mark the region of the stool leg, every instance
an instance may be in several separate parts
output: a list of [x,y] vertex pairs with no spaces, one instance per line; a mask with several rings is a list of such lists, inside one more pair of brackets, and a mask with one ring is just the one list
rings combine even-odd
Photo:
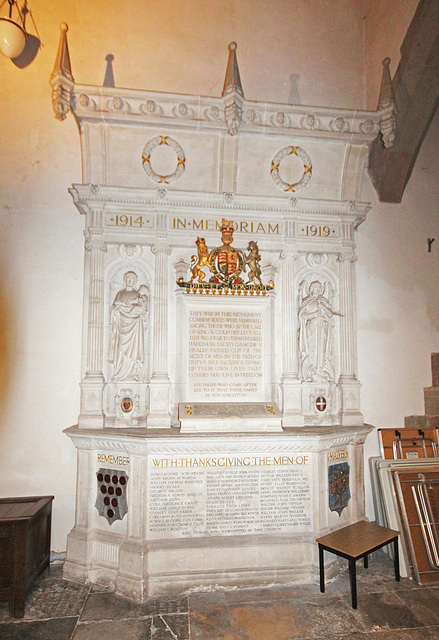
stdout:
[[319,563],[320,585],[320,592],[323,593],[325,592],[325,588],[324,567],[324,549],[319,544]]
[[394,563],[395,577],[396,581],[400,581],[399,559],[398,539],[399,538],[395,538],[394,543]]
[[355,560],[349,558],[349,570],[351,586],[352,606],[353,609],[357,609],[357,597],[356,574],[356,565]]

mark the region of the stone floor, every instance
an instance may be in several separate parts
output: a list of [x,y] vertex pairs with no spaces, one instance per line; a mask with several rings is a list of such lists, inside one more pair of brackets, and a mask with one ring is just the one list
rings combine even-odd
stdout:
[[316,585],[275,587],[255,589],[235,589],[189,592],[177,596],[152,598],[140,604],[98,589],[62,580],[60,567],[52,567],[51,575],[40,579],[27,597],[24,619],[10,620],[7,602],[0,603],[0,640],[301,640],[310,638],[324,640],[439,640],[439,586],[421,587],[406,578],[399,583],[394,580],[393,565],[381,550],[371,557],[368,571],[358,562],[358,610],[351,609],[348,571],[344,570],[337,579],[327,585],[326,594],[320,594],[316,579]]

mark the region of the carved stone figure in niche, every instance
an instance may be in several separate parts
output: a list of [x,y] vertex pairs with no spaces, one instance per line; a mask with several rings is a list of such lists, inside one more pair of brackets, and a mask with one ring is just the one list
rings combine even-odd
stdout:
[[254,241],[250,241],[247,249],[249,253],[245,260],[244,267],[245,269],[248,264],[249,269],[248,280],[248,284],[254,283],[256,278],[258,280],[260,285],[262,285],[261,277],[261,269],[259,264],[261,259],[257,243]]
[[299,353],[303,379],[316,382],[327,382],[334,379],[334,369],[332,359],[332,343],[333,315],[341,316],[342,314],[334,310],[328,298],[327,286],[324,291],[321,282],[316,280],[309,285],[307,296],[305,286],[302,282],[301,291],[301,302],[298,313],[299,321]]
[[111,308],[110,318],[111,328],[109,351],[109,359],[114,365],[112,381],[145,381],[145,336],[148,323],[148,288],[143,284],[136,291],[137,275],[132,271],[127,271],[124,276],[124,288],[117,293]]

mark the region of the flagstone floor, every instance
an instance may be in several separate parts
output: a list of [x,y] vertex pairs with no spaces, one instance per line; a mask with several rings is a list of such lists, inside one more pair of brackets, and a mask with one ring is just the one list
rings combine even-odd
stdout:
[[327,585],[325,594],[320,594],[318,584],[304,586],[281,586],[253,589],[233,589],[189,592],[177,596],[152,598],[141,604],[92,587],[62,580],[60,566],[52,567],[50,576],[41,578],[27,596],[24,619],[14,621],[9,618],[7,602],[0,603],[0,640],[305,640],[439,640],[439,586],[421,587],[409,579],[394,580],[393,564],[381,550],[371,556],[367,571],[358,561],[358,609],[354,611],[351,607],[348,572],[344,570],[337,579]]

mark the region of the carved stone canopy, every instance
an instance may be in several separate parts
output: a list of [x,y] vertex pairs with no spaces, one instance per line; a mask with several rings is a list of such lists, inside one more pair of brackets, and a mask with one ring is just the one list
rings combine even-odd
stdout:
[[[245,99],[236,55],[237,43],[229,43],[229,56],[226,71],[222,99],[196,96],[161,94],[156,92],[123,90],[112,87],[91,87],[75,83],[72,76],[67,38],[68,27],[64,22],[61,26],[61,39],[53,73],[51,79],[53,89],[52,100],[56,118],[65,119],[69,105],[74,115],[80,120],[84,118],[106,118],[115,121],[121,119],[157,124],[162,122],[172,126],[172,119],[185,121],[189,124],[210,128],[226,129],[232,137],[240,131],[260,131],[278,133],[280,128],[287,128],[291,132],[298,131],[311,136],[316,134],[345,139],[352,136],[359,142],[370,144],[380,131],[386,147],[391,146],[393,133],[389,129],[392,125],[395,106],[392,93],[388,92],[388,99],[380,101],[377,111],[355,111],[317,107],[308,107],[283,104],[253,102]],[[389,83],[386,76],[384,82]]]

